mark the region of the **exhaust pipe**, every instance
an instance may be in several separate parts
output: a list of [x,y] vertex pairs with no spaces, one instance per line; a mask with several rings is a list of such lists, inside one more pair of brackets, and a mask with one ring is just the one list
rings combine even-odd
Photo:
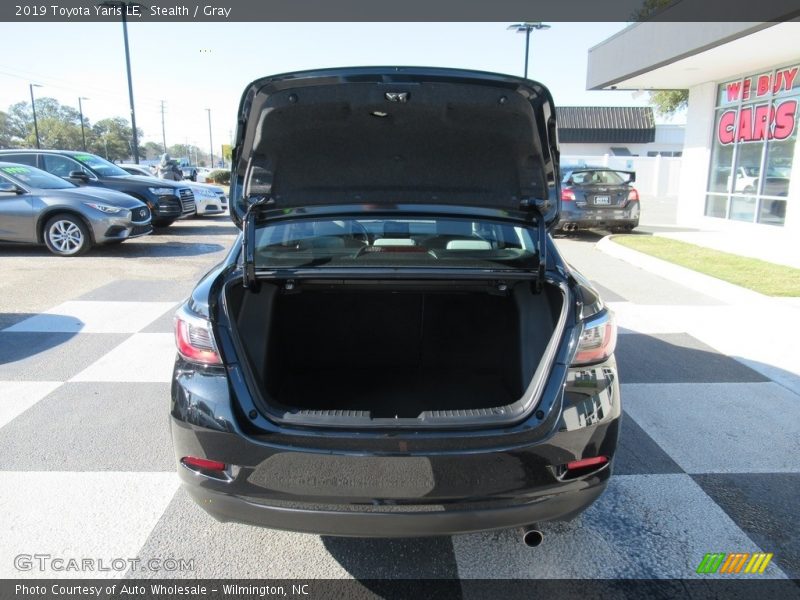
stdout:
[[539,530],[532,527],[527,527],[523,529],[522,541],[526,546],[531,548],[539,546],[543,541],[543,533]]

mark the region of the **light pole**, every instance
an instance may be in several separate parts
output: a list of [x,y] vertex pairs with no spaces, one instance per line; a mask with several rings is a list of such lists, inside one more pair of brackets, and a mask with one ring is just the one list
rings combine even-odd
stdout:
[[532,30],[545,30],[550,28],[550,25],[539,22],[524,22],[511,25],[507,27],[508,30],[512,30],[518,33],[525,33],[526,37],[524,71],[524,76],[527,80],[528,74],[529,53],[530,37]]
[[[133,143],[132,150],[135,164],[139,164],[138,141],[138,136],[136,124],[134,100],[132,82],[128,37],[127,26],[127,16],[129,7],[144,7],[144,5],[135,2],[115,1],[107,1],[100,3],[100,6],[115,7],[120,8],[122,20],[125,53],[127,73],[127,78],[131,118]],[[138,12],[136,8],[131,14]]]
[[161,99],[161,113],[162,135],[162,139],[164,151],[165,154],[167,151],[166,138],[165,133],[165,129],[164,108],[165,102]]
[[29,84],[31,100],[34,126],[36,143],[36,148],[40,150],[40,141],[39,136],[37,119],[35,107],[35,102],[33,90],[34,87],[43,87],[39,84],[33,84]]
[[210,157],[211,169],[214,170],[214,162],[213,143],[212,139],[211,118],[211,112],[210,108],[206,108],[208,115],[209,136],[210,150]]
[[83,113],[82,108],[82,100],[87,100],[90,98],[82,97],[78,97],[79,105],[79,109],[81,125],[82,137],[82,143],[83,151],[86,152],[87,150],[86,145],[85,130]]

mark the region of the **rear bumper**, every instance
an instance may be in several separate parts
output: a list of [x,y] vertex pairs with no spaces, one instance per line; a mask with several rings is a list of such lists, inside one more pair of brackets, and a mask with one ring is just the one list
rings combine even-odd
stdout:
[[[429,432],[357,432],[278,428],[255,436],[242,431],[233,403],[230,383],[222,369],[197,369],[178,358],[172,388],[171,428],[178,473],[193,499],[214,518],[280,529],[330,535],[393,537],[445,535],[521,526],[541,521],[569,519],[584,510],[603,492],[610,476],[619,433],[621,407],[614,358],[598,365],[571,369],[551,413],[549,424],[539,431],[524,422],[504,430]],[[180,463],[187,455],[219,461],[227,465],[224,476],[214,477],[194,471]],[[603,455],[612,461],[593,471],[575,473],[564,471],[568,462]]]
[[341,511],[297,508],[256,503],[243,498],[215,492],[192,485],[186,486],[190,495],[196,503],[217,520],[225,522],[231,521],[277,529],[324,535],[360,537],[421,537],[459,534],[490,530],[520,527],[544,521],[569,519],[586,509],[602,494],[608,483],[608,477],[582,489],[555,493],[526,504],[492,509],[460,510],[439,510],[396,512]]
[[639,203],[631,201],[625,208],[581,208],[570,206],[562,209],[559,222],[558,229],[567,230],[599,228],[624,227],[635,227],[639,225],[640,210]]

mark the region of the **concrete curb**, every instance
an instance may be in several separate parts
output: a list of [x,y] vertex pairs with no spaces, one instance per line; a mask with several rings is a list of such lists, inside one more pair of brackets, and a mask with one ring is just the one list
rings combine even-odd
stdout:
[[742,287],[724,281],[643,253],[620,245],[614,242],[610,235],[601,239],[596,245],[597,249],[609,255],[627,262],[659,276],[729,304],[783,304],[776,299]]
[[[685,332],[722,353],[760,373],[769,379],[800,396],[800,354],[792,337],[781,334],[800,319],[800,305],[785,302],[785,298],[770,297],[622,246],[612,241],[608,235],[595,245],[598,250],[632,265],[723,302],[726,306],[708,306],[682,307],[692,309],[677,316],[685,325]],[[671,311],[681,307],[668,306]],[[631,277],[636,277],[636,272],[632,269]]]

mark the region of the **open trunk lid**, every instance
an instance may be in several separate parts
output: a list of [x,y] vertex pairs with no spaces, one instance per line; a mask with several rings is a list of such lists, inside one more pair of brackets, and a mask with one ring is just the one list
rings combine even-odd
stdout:
[[250,207],[256,203],[279,209],[326,205],[365,205],[372,209],[407,204],[448,205],[509,210],[532,209],[548,229],[558,221],[560,196],[555,112],[550,92],[539,83],[506,75],[450,69],[406,67],[361,67],[298,72],[262,78],[251,83],[243,94],[233,155],[231,201],[231,217],[240,228]]
[[450,69],[407,67],[363,67],[300,72],[261,78],[248,86],[241,101],[232,168],[231,217],[243,230],[243,266],[246,285],[255,280],[254,233],[267,212],[300,210],[321,206],[376,211],[419,206],[449,206],[466,212],[484,210],[504,211],[506,219],[518,219],[531,226],[535,221],[538,232],[540,287],[546,263],[546,231],[558,222],[560,207],[559,157],[555,113],[550,92],[539,83],[506,75]]

